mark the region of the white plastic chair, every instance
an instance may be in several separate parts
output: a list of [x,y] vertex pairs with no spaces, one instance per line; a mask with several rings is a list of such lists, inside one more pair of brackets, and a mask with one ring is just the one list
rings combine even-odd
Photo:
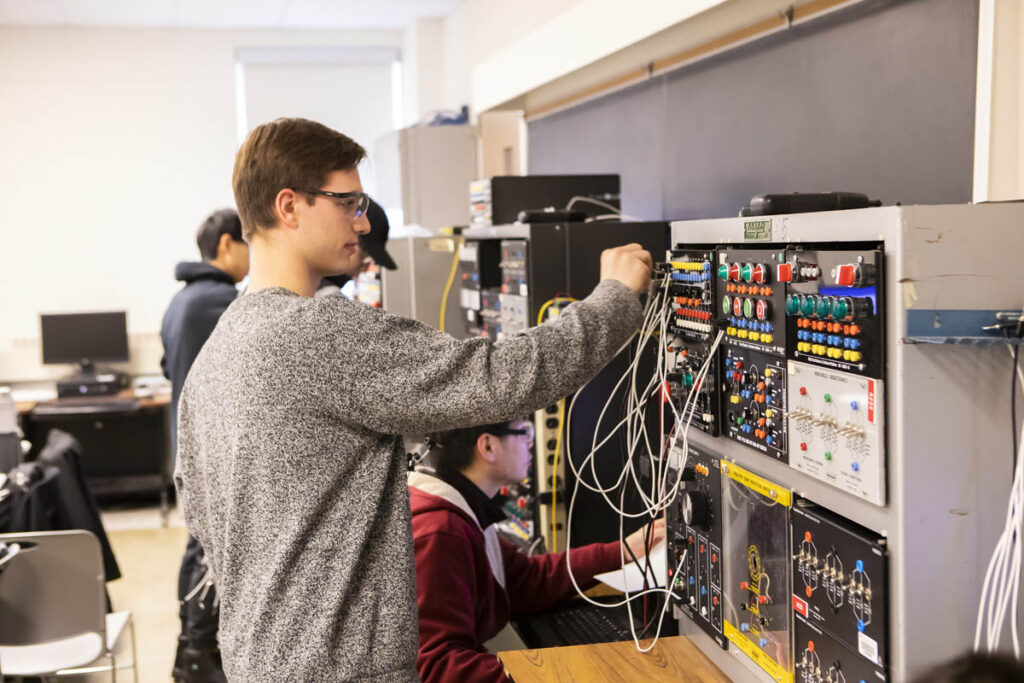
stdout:
[[[138,682],[134,628],[130,611],[107,614],[103,564],[99,541],[92,533],[81,530],[46,532],[1,534],[0,544],[0,674],[7,676],[59,677],[109,671],[116,682],[118,669],[132,668],[134,681]],[[131,626],[131,663],[122,664],[115,660],[115,653],[126,626]]]

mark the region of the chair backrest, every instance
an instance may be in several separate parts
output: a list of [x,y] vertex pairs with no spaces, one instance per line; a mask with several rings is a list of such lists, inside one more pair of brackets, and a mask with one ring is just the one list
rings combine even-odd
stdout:
[[0,645],[23,645],[52,641],[88,632],[98,633],[105,643],[105,618],[106,604],[104,574],[99,542],[92,533],[81,530],[47,532],[0,534],[0,542],[20,545],[20,552],[2,567],[0,574]]

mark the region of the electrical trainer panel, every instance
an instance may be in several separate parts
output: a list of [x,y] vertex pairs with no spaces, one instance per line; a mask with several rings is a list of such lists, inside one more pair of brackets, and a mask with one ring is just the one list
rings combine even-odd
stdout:
[[[720,462],[719,476],[687,479],[665,511],[669,554],[684,567],[670,584],[680,630],[731,679],[745,683],[862,683],[912,680],[974,646],[974,620],[985,597],[982,587],[1011,494],[1010,451],[999,446],[1009,435],[1010,397],[1000,390],[1012,377],[1012,329],[1024,305],[1024,282],[1018,256],[1024,252],[1024,205],[1007,202],[936,206],[903,205],[795,214],[673,221],[670,245],[653,278],[661,302],[659,376],[666,411],[663,432],[680,443],[666,455],[682,472],[696,463]],[[701,563],[690,565],[683,496],[697,491],[706,494],[714,521],[721,519],[722,643],[700,612]],[[681,406],[700,405],[692,420],[675,418]],[[699,276],[710,262],[711,282]],[[715,522],[705,534],[718,540]],[[694,388],[718,395],[698,398]]]
[[[885,420],[883,252],[879,243],[837,244],[790,244],[775,248],[727,246],[693,248],[681,244],[669,252],[663,268],[668,294],[665,348],[667,393],[681,411],[694,391],[692,425],[714,436],[719,434],[878,506],[886,503]],[[724,334],[722,347],[711,354],[712,341],[720,330]],[[709,358],[706,381],[698,381],[699,370]]]
[[733,463],[721,462],[725,522],[725,611],[724,632],[727,638],[776,681],[792,681],[791,623],[792,611],[789,601],[790,576],[789,525],[790,491]]
[[[707,435],[732,442],[877,506],[886,503],[885,339],[882,244],[876,242],[760,245],[675,245],[659,268],[666,288],[663,347],[665,374],[664,400],[674,402],[675,413]],[[888,601],[885,541],[806,500],[795,497],[783,480],[771,480],[691,441],[684,445],[683,488],[667,512],[669,567],[683,566],[671,581],[679,613],[696,624],[722,648],[736,647],[773,680],[814,682],[888,680]]]
[[884,605],[888,604],[887,547],[884,539],[806,500],[797,499],[791,511],[791,540],[793,551],[793,588],[792,603],[796,627],[797,681],[873,680],[887,680],[888,626]]
[[[691,445],[687,449],[686,465],[681,475],[685,487],[666,512],[667,544],[669,580],[679,599],[681,609],[723,648],[728,647],[723,632],[722,534],[723,526],[721,471],[721,461]],[[676,576],[671,573],[680,563],[682,567]],[[670,477],[680,476],[677,470]]]
[[716,436],[720,433],[721,411],[717,359],[713,357],[705,380],[699,379],[698,372],[710,355],[715,335],[716,282],[712,271],[716,258],[714,250],[675,250],[670,253],[667,274],[670,313],[667,317],[666,352],[667,389],[671,398],[677,405],[677,412],[682,414],[685,408],[693,415],[691,425]]

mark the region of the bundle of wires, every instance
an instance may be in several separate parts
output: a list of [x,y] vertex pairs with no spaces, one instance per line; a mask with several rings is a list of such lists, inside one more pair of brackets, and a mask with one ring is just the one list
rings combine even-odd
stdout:
[[[974,649],[992,652],[1000,648],[1005,623],[1009,618],[1012,644],[1016,658],[1021,656],[1018,629],[1019,599],[1022,565],[1022,524],[1024,520],[1024,439],[1016,443],[1016,414],[1011,414],[1014,426],[1014,471],[1005,523],[987,568],[978,609],[975,634]],[[1018,365],[1018,351],[1011,349],[1010,354],[1013,360],[1012,395],[1011,405],[1014,409],[1017,380],[1024,388],[1024,373]]]
[[[671,400],[667,402],[671,409],[674,425],[669,439],[662,441],[663,427],[656,440],[657,448],[653,447],[646,428],[647,406],[651,398],[659,398],[668,373],[665,355],[658,347],[656,370],[646,383],[641,381],[639,361],[652,340],[665,340],[670,311],[669,280],[662,279],[648,298],[643,323],[639,331],[632,360],[610,393],[596,423],[590,451],[577,467],[571,452],[571,443],[566,443],[566,460],[572,469],[575,480],[567,514],[566,535],[566,562],[571,581],[581,598],[592,604],[603,607],[620,607],[652,595],[663,595],[664,601],[657,614],[657,628],[649,645],[641,646],[632,610],[627,610],[635,646],[642,652],[651,651],[660,636],[664,616],[671,604],[672,588],[646,587],[646,576],[653,575],[649,555],[650,525],[645,540],[646,551],[642,560],[632,557],[645,579],[645,588],[614,603],[597,602],[584,594],[572,571],[571,535],[576,498],[581,486],[602,496],[607,505],[619,516],[619,536],[625,583],[626,552],[624,524],[626,519],[646,518],[652,520],[662,515],[679,493],[686,459],[689,427],[697,408],[696,400],[700,386],[707,378],[712,358],[723,336],[721,331],[715,338],[706,361],[698,371],[694,385],[680,411]],[[616,481],[605,487],[599,479],[595,462],[596,453],[614,437],[625,435],[625,462]],[[625,416],[598,442],[607,410],[625,383],[627,388]],[[644,505],[639,512],[629,512],[624,504],[626,491],[630,484]],[[651,474],[649,486],[645,488],[638,467],[645,458],[648,462]],[[568,410],[566,431],[570,431],[574,406],[586,386],[573,397]],[[671,575],[676,575],[686,561],[685,551]],[[680,452],[679,462],[671,462],[671,452]],[[619,354],[633,343],[632,338],[619,349]],[[618,500],[614,500],[609,494],[618,490]],[[662,404],[658,401],[658,410],[664,415]],[[585,480],[588,468],[590,481]]]

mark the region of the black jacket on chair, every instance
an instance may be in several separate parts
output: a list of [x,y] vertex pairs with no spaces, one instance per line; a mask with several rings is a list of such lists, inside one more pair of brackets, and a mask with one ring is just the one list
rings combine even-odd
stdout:
[[[81,462],[82,450],[78,442],[68,433],[52,428],[47,436],[47,441],[37,460],[44,465],[58,468],[57,485],[59,497],[54,530],[83,529],[91,532],[100,540],[107,582],[121,577],[115,557],[101,521],[98,507],[92,494],[88,487]],[[52,529],[20,529],[17,531],[40,531]]]
[[57,467],[44,465],[38,462],[27,462],[16,466],[7,473],[0,490],[0,533],[52,530],[57,529],[58,510],[61,503],[58,486],[59,471]]

